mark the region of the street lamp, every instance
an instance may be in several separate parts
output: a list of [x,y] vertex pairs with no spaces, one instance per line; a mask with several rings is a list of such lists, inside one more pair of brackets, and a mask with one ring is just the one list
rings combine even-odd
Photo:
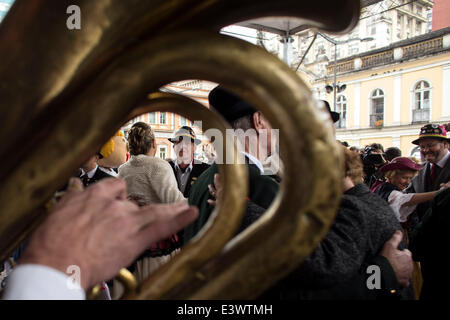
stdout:
[[[344,44],[353,41],[357,41],[366,42],[374,40],[374,38],[372,37],[359,38],[359,37],[355,38],[351,38],[346,40],[341,41],[331,38],[328,36],[319,32],[318,34],[324,38],[326,40],[333,44],[335,48],[334,65],[334,79],[333,83],[334,99],[334,111],[336,111],[337,99],[336,93],[337,89],[337,45],[342,44]],[[346,88],[344,87],[339,90],[340,92]]]

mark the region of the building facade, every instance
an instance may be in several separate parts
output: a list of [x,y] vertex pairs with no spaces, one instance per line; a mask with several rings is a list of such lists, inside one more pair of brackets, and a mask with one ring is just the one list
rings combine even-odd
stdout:
[[432,24],[432,31],[434,31],[449,27],[450,27],[450,1],[446,0],[434,0],[434,6]]
[[[167,112],[155,112],[142,114],[125,124],[122,128],[126,136],[128,131],[134,123],[141,121],[149,124],[154,131],[156,140],[157,148],[156,156],[165,159],[173,159],[176,157],[174,153],[173,144],[167,139],[173,136],[176,131],[181,127],[186,125],[192,127],[198,139],[202,140],[202,143],[196,147],[194,157],[204,162],[211,162],[214,151],[209,141],[202,134],[201,123],[199,119],[188,119],[178,114]],[[188,80],[170,84],[161,88],[161,91],[182,94],[208,107],[208,95],[210,90],[216,86],[214,83],[205,81],[195,80]]]
[[[385,147],[395,146],[401,149],[403,155],[418,155],[418,150],[411,142],[418,137],[419,128],[426,123],[436,123],[440,124],[450,122],[450,27],[395,43],[386,47],[337,61],[337,79],[340,84],[345,84],[345,90],[337,93],[335,110],[341,114],[341,120],[336,126],[337,139],[361,147],[374,142],[380,143]],[[316,97],[334,102],[334,92],[326,93],[323,88],[334,81],[334,63],[327,65],[327,76],[312,83],[312,89]]]
[[[425,0],[410,1],[408,0],[383,0],[363,8],[358,25],[349,33],[341,36],[332,37],[338,42],[348,42],[344,45],[336,46],[325,38],[320,35],[314,38],[316,31],[309,29],[295,35],[294,40],[294,44],[297,58],[293,62],[294,66],[304,57],[301,68],[305,72],[309,72],[312,77],[319,78],[324,77],[327,73],[326,68],[330,61],[334,61],[334,59],[342,59],[369,51],[388,46],[392,43],[425,34],[431,31],[431,15],[433,12],[433,1]],[[372,41],[350,41],[353,39],[366,39],[372,37]]]

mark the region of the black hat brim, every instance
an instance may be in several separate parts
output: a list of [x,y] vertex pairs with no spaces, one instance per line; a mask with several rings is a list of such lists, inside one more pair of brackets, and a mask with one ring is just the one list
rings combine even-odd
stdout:
[[428,136],[424,135],[426,136],[419,137],[418,139],[412,141],[411,143],[419,146],[420,140],[425,139],[434,139],[449,143],[450,145],[450,139],[448,138],[438,137]]
[[335,122],[339,121],[340,117],[340,114],[336,112],[332,111],[330,111],[330,115],[334,123],[337,123]]
[[[171,143],[175,143],[179,141],[181,137],[177,137],[179,138],[168,138],[168,139]],[[193,140],[194,144],[197,145],[201,144],[201,140],[200,140],[196,138],[194,139],[191,138],[191,140]]]

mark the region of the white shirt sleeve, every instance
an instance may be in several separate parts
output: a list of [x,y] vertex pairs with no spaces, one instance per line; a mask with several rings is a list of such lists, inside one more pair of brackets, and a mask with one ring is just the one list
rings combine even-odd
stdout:
[[410,214],[416,209],[416,205],[403,205],[408,202],[409,202],[414,195],[413,193],[406,194],[396,190],[393,190],[389,196],[388,201],[390,206],[393,210],[397,218],[401,222],[405,222]]
[[85,300],[85,293],[83,289],[67,275],[55,269],[45,266],[34,264],[24,264],[16,267],[8,278],[7,283],[3,297],[6,300]]

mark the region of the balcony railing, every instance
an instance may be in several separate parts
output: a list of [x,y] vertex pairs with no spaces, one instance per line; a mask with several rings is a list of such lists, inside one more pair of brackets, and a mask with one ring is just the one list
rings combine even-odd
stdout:
[[441,36],[440,38],[432,39],[427,41],[421,42],[404,47],[403,48],[403,58],[409,58],[418,56],[435,52],[435,51],[439,51],[442,47],[443,43],[443,39]]
[[383,125],[383,121],[384,115],[383,113],[380,113],[376,114],[371,114],[370,117],[370,127],[376,128],[384,126]]
[[428,122],[430,119],[430,109],[426,108],[424,109],[417,109],[413,110],[413,122]]
[[388,50],[390,51],[387,51],[372,55],[368,56],[362,58],[362,68],[371,67],[378,65],[385,65],[394,62],[394,57],[393,50]]
[[[402,46],[366,56],[360,55],[358,59],[361,59],[361,63],[355,68],[355,59],[346,60],[337,63],[337,73],[342,73],[351,72],[355,70],[372,68],[378,66],[388,65],[397,61],[414,58],[429,54],[437,53],[444,49],[443,42],[443,37],[442,35],[435,38],[418,42],[410,45]],[[327,75],[332,75],[334,72],[334,63],[330,62],[326,67]],[[398,51],[394,58],[394,50]]]
[[[354,60],[352,60],[343,62],[337,64],[336,69],[337,73],[340,73],[352,71],[354,70]],[[334,64],[329,64],[331,65],[327,65],[326,70],[327,68],[327,74],[333,74],[334,72]]]

